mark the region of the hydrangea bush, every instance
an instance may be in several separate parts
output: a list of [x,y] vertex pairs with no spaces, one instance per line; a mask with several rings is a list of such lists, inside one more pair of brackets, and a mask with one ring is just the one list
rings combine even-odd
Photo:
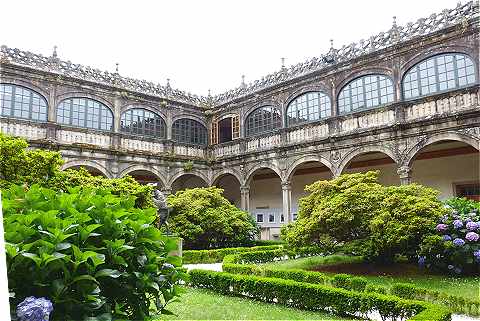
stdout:
[[449,210],[447,214],[443,216],[436,226],[436,235],[426,237],[421,247],[419,265],[436,270],[446,271],[453,274],[478,274],[480,271],[480,202],[477,202],[460,198],[455,198],[446,202],[445,207]]

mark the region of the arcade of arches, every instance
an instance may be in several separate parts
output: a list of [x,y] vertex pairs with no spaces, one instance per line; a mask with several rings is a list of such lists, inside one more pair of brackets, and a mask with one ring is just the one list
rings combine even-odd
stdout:
[[[464,142],[449,140],[442,140],[427,145],[415,153],[409,161],[410,172],[405,176],[394,159],[383,152],[377,151],[372,151],[356,154],[346,163],[340,173],[351,173],[379,170],[379,183],[386,185],[396,185],[412,182],[432,187],[438,190],[440,200],[456,196],[464,196],[470,198],[479,199],[480,156],[476,148]],[[319,180],[328,180],[334,176],[330,168],[319,160],[307,160],[300,162],[291,171],[290,176],[282,179],[275,170],[266,166],[258,169],[245,178],[244,185],[234,174],[226,173],[216,177],[210,185],[224,189],[224,195],[232,204],[249,211],[262,228],[261,239],[275,239],[279,237],[281,224],[295,220],[300,198],[306,195],[305,186]],[[165,187],[163,182],[166,180],[147,170],[135,170],[127,173],[141,183],[157,185],[161,189],[168,193],[174,193],[183,189],[209,186],[205,179],[193,173],[185,173],[180,175],[172,182],[170,187]],[[85,168],[95,175],[104,175],[100,170],[90,166]],[[291,215],[283,215],[289,211]]]

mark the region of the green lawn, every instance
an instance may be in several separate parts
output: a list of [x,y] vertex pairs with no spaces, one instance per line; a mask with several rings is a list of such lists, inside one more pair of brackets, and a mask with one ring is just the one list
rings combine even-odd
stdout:
[[187,292],[181,295],[181,302],[175,302],[168,305],[166,308],[176,314],[176,316],[164,315],[152,320],[348,320],[325,313],[306,311],[273,304],[269,304],[243,298],[224,296],[208,290],[200,289],[188,288]]
[[[405,275],[387,275],[383,276],[361,275],[373,284],[389,287],[394,283],[412,283],[419,287],[440,291],[455,295],[462,296],[468,298],[476,298],[480,299],[480,277],[462,277],[462,278],[429,274],[425,273],[415,274],[410,271],[405,271]],[[324,265],[356,263],[361,263],[361,257],[350,257],[339,255],[333,255],[324,257],[312,257],[265,264],[267,266],[283,269],[300,269],[311,270],[320,265]],[[328,274],[335,274],[335,272],[321,272]]]

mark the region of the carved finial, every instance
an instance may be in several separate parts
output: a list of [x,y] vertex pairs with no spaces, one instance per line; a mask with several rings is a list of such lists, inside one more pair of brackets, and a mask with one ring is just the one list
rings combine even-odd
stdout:
[[242,80],[241,85],[244,86],[245,86],[245,75],[243,75],[241,76]]
[[119,64],[117,61],[116,66],[116,70],[115,68],[117,75],[119,72]]
[[52,58],[53,56],[53,58],[57,58],[57,47],[56,44],[53,48]]
[[281,68],[282,70],[285,69],[285,59],[283,56],[281,59]]
[[208,97],[211,97],[211,89],[208,89]]
[[330,40],[331,48],[329,49],[334,49],[334,42],[333,41],[335,40],[331,39]]
[[166,87],[170,87],[170,78],[167,78],[167,82]]
[[396,16],[393,16],[393,19],[392,28],[396,28],[397,27],[396,20]]

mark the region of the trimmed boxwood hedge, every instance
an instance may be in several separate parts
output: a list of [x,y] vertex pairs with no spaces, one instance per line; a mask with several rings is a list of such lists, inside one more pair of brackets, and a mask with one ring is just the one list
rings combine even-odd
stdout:
[[248,297],[264,302],[281,304],[297,308],[312,310],[325,310],[338,315],[361,316],[366,316],[369,312],[378,311],[383,318],[412,318],[416,320],[431,320],[446,321],[451,319],[451,313],[445,308],[421,301],[406,300],[398,297],[371,293],[358,292],[321,285],[282,279],[243,275],[203,270],[190,270],[190,286],[210,289],[228,295]]
[[226,255],[236,254],[244,252],[257,251],[261,251],[281,249],[284,246],[280,245],[268,245],[264,246],[246,247],[226,248],[206,250],[185,250],[182,255],[184,264],[210,263],[220,263]]
[[[293,280],[303,282],[327,285],[343,288],[349,290],[362,291],[370,293],[385,294],[388,292],[385,287],[372,285],[364,278],[346,274],[340,274],[332,276],[318,272],[308,271],[297,269],[284,270],[262,266],[250,265],[245,263],[262,263],[275,261],[284,259],[300,257],[295,251],[284,249],[282,250],[272,250],[239,254],[226,256],[223,262],[223,271],[233,273],[271,277]],[[474,316],[480,315],[480,300],[464,298],[438,291],[428,289],[420,288],[410,284],[395,283],[390,290],[390,294],[407,299],[412,299],[426,301],[437,304],[443,304],[453,311],[463,313]],[[302,252],[305,256],[309,249],[314,253],[316,248],[304,248]]]

